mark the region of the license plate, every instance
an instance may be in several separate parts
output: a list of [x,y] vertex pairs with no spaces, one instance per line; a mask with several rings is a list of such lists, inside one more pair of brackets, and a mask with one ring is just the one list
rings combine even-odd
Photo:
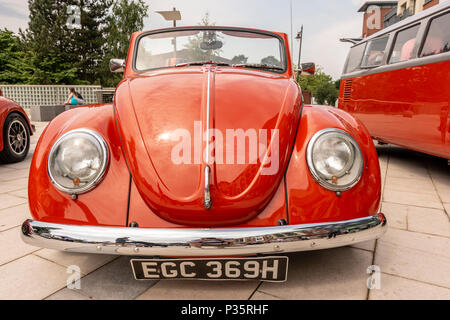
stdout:
[[288,263],[288,257],[257,257],[253,258],[228,258],[206,259],[131,259],[131,263],[134,275],[136,280],[178,279],[220,280],[259,280],[273,282],[281,282],[286,281],[287,277]]

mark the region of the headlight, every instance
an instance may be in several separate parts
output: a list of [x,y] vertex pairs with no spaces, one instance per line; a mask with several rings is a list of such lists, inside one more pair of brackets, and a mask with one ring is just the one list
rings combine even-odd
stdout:
[[313,136],[308,145],[307,152],[307,160],[310,171],[319,184],[328,189],[334,191],[344,191],[350,189],[360,180],[364,166],[362,153],[356,141],[345,131],[332,128],[319,131]]
[[73,194],[80,194],[86,192],[94,187],[99,183],[105,172],[108,161],[108,149],[105,140],[97,133],[91,130],[85,129],[76,129],[65,134],[58,139],[51,149],[48,158],[48,170],[50,178],[55,187],[66,193]]

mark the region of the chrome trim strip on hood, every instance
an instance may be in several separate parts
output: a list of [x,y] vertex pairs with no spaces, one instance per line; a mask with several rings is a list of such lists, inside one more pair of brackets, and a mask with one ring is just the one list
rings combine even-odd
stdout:
[[22,240],[30,245],[72,252],[96,253],[128,255],[186,257],[217,256],[231,256],[280,253],[324,249],[349,245],[382,237],[387,228],[386,217],[380,213],[372,216],[350,220],[333,222],[271,227],[247,228],[197,229],[180,228],[168,229],[112,227],[87,226],[58,224],[29,220],[25,221],[22,226]]
[[204,179],[205,183],[204,196],[203,202],[205,209],[210,210],[212,205],[212,201],[210,193],[210,178],[211,170],[209,166],[210,158],[210,103],[211,93],[210,95],[211,87],[211,65],[208,65],[207,95],[206,126],[206,165],[204,173]]
[[203,204],[205,208],[205,209],[210,210],[212,205],[212,201],[210,191],[210,178],[211,170],[209,166],[207,165],[205,168],[204,174],[205,184],[204,195]]

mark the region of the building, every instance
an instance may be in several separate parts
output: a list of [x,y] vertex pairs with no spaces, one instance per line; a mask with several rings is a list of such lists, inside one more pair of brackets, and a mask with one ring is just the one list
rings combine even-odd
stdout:
[[378,1],[366,1],[357,12],[364,12],[362,37],[365,38],[395,23],[438,4],[445,0],[404,0],[386,1],[380,0]]
[[392,9],[390,12],[385,15],[384,19],[384,23],[385,27],[389,26],[406,18],[413,15],[418,13],[442,2],[442,0],[398,0],[397,7]]
[[364,12],[363,23],[362,37],[364,38],[369,36],[385,28],[384,21],[384,16],[395,8],[397,8],[397,1],[377,1],[366,1],[357,12]]
[[407,10],[409,10],[412,16],[413,15],[427,9],[431,7],[440,3],[440,1],[438,0],[399,0],[398,2],[397,15],[402,15]]

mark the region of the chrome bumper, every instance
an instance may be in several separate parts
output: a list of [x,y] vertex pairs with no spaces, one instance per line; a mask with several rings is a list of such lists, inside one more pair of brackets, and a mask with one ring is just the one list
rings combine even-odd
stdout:
[[385,216],[381,213],[369,217],[337,222],[256,228],[192,229],[162,229],[84,226],[56,224],[27,220],[22,224],[22,240],[30,245],[72,252],[115,254],[123,255],[188,257],[213,256],[228,256],[281,253],[324,249],[349,245],[381,237],[386,230],[387,225]]

